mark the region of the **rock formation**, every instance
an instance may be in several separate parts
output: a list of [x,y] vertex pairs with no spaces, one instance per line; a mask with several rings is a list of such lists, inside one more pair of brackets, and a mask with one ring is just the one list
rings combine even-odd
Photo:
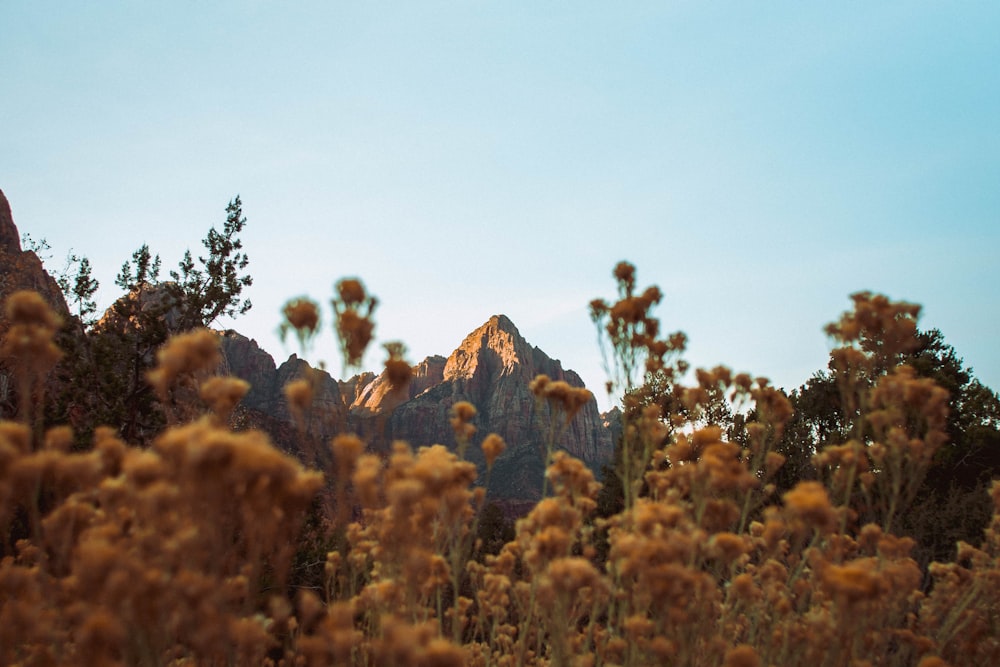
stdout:
[[[567,425],[560,413],[553,413],[547,404],[537,402],[529,389],[529,382],[541,373],[579,387],[584,385],[577,374],[563,369],[560,363],[526,342],[511,321],[505,315],[496,315],[469,335],[441,366],[441,357],[433,357],[421,363],[405,397],[389,391],[387,381],[381,376],[366,386],[352,408],[352,422],[369,423],[361,429],[376,448],[385,447],[394,439],[405,440],[415,447],[437,443],[455,447],[456,441],[449,419],[452,406],[459,401],[468,401],[477,407],[477,433],[466,455],[485,472],[485,462],[477,444],[489,433],[496,432],[505,439],[509,448],[497,461],[491,474],[490,493],[500,498],[526,500],[540,497],[547,439],[556,435],[556,446],[583,460],[596,471],[612,457],[613,447],[610,433],[601,420],[595,400],[591,402]],[[441,368],[440,381],[434,383]]]
[[[311,372],[320,374],[319,388],[308,425],[308,435],[323,443],[336,432],[351,431],[361,436],[373,451],[387,453],[393,440],[405,440],[415,448],[440,443],[454,449],[457,444],[450,420],[452,405],[465,400],[477,406],[476,433],[465,455],[480,468],[480,481],[485,479],[485,460],[478,446],[484,436],[496,432],[507,442],[508,449],[496,462],[490,476],[490,495],[510,505],[529,505],[540,497],[547,439],[556,436],[555,446],[585,461],[596,472],[613,457],[612,434],[592,400],[570,423],[532,395],[528,385],[539,373],[575,386],[584,386],[579,376],[525,341],[509,318],[498,314],[467,336],[448,358],[432,355],[413,367],[413,376],[407,387],[393,388],[384,374],[365,373],[337,383],[320,371],[314,371],[294,355],[279,368],[256,343],[232,331],[224,332],[223,345],[228,371],[254,386],[242,403],[244,409],[267,415],[270,420],[250,415],[286,449],[299,453],[304,448],[294,440],[286,442],[289,431],[277,425],[294,423],[283,393],[284,384]],[[325,446],[313,444],[305,449]]]
[[19,290],[34,290],[41,294],[45,300],[63,316],[70,314],[62,292],[54,278],[45,271],[41,261],[32,250],[22,250],[19,232],[14,222],[9,202],[0,190],[0,302],[10,294]]
[[[324,371],[311,368],[307,362],[293,355],[277,368],[272,357],[258,346],[256,342],[231,329],[221,333],[221,345],[223,356],[222,372],[238,377],[250,383],[251,388],[241,403],[241,419],[268,432],[279,447],[298,454],[310,461],[321,465],[329,461],[328,442],[335,435],[348,429],[345,403],[342,397],[341,386]],[[300,425],[289,407],[284,388],[288,383],[305,378],[313,384],[314,396],[312,406],[303,416],[304,423]]]
[[[220,371],[247,380],[252,386],[233,416],[237,428],[260,428],[269,433],[276,445],[324,468],[330,461],[329,440],[338,433],[355,432],[364,438],[374,452],[388,452],[393,439],[407,440],[414,448],[439,443],[455,449],[457,443],[450,422],[452,406],[461,401],[471,402],[478,410],[474,423],[478,429],[465,454],[480,467],[480,481],[485,478],[485,461],[478,444],[490,433],[497,433],[505,439],[508,448],[496,461],[490,475],[489,493],[510,507],[527,507],[540,497],[548,442],[586,462],[596,473],[613,455],[612,433],[592,401],[569,422],[531,394],[529,384],[539,373],[575,386],[584,386],[579,376],[525,341],[509,318],[498,314],[470,334],[448,357],[431,356],[414,366],[412,378],[406,387],[393,388],[385,376],[366,373],[340,382],[293,355],[280,366],[252,340],[232,330],[220,333],[224,361]],[[0,191],[0,297],[18,289],[36,289],[65,316],[69,313],[60,289],[33,252],[23,250],[6,199]],[[149,311],[168,331],[172,329],[172,311],[165,302],[163,286],[122,298],[139,300],[138,311]],[[303,378],[311,383],[315,400],[301,420],[291,411],[284,389],[289,382]],[[124,330],[145,320],[125,321],[111,309],[96,329]],[[132,314],[136,309],[118,309]]]

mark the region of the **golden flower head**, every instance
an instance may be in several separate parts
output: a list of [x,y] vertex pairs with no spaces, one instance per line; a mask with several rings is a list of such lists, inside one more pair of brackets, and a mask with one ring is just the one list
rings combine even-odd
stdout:
[[289,327],[295,330],[295,333],[300,345],[304,350],[319,328],[320,322],[320,313],[317,303],[305,297],[289,300],[285,305],[283,311],[285,322],[278,328],[282,341]]
[[68,426],[58,426],[50,428],[46,431],[44,445],[46,449],[62,452],[68,452],[72,446],[74,438],[73,429]]
[[365,444],[357,435],[351,434],[342,434],[335,437],[331,444],[334,455],[339,463],[345,463],[352,466],[363,452],[365,448]]
[[360,315],[358,311],[353,308],[349,308],[338,314],[337,325],[337,332],[341,339],[341,343],[347,365],[354,366],[359,365],[368,345],[373,338],[374,324],[367,316]]
[[401,389],[406,387],[412,378],[413,370],[409,363],[405,361],[404,356],[406,352],[406,347],[402,342],[396,341],[392,341],[383,345],[389,356],[385,363],[385,375],[393,389]]
[[362,304],[367,299],[366,291],[361,281],[356,278],[346,278],[339,281],[336,285],[336,289],[339,299],[346,305],[353,306]]
[[760,659],[755,649],[751,646],[747,644],[742,644],[727,651],[724,658],[723,667],[759,667],[760,663]]
[[826,489],[821,483],[814,481],[801,481],[783,496],[787,510],[795,517],[820,530],[825,530],[830,528],[834,525],[836,517]]
[[634,265],[626,261],[621,261],[614,267],[613,276],[619,283],[630,289],[635,285],[635,274],[636,270]]
[[7,319],[13,324],[32,326],[53,330],[58,329],[62,323],[61,319],[52,309],[42,296],[36,292],[28,290],[13,292],[6,301],[6,311]]
[[874,558],[861,558],[841,565],[829,564],[824,567],[821,574],[823,583],[840,602],[849,604],[874,599],[881,595],[888,584],[884,579],[878,568],[878,560]]
[[238,378],[225,376],[215,376],[203,382],[200,388],[200,395],[202,399],[219,418],[225,421],[250,389],[250,383]]
[[286,303],[283,310],[284,315],[290,325],[294,328],[311,334],[317,330],[320,318],[318,306],[314,301],[304,297],[300,297]]
[[284,390],[285,395],[290,407],[295,411],[302,413],[308,409],[312,403],[314,396],[314,390],[311,382],[303,377],[292,381],[285,385]]
[[490,468],[506,448],[506,443],[502,437],[495,433],[490,433],[483,441],[481,445],[486,461],[487,467]]
[[54,341],[55,333],[61,325],[61,320],[38,293],[31,291],[18,291],[9,296],[6,303],[6,313],[11,325],[0,344],[0,357],[16,369],[38,373],[45,373],[59,361],[63,354]]
[[459,401],[452,406],[452,419],[461,422],[469,422],[476,416],[477,410],[474,405],[466,401]]
[[147,373],[147,378],[162,400],[177,380],[184,375],[192,376],[210,372],[219,366],[222,360],[218,336],[210,330],[202,328],[171,337],[161,348],[157,354],[158,365]]

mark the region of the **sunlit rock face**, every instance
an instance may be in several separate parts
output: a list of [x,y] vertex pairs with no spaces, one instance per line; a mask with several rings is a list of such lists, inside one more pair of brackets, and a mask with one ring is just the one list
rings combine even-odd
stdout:
[[[234,416],[237,428],[253,427],[266,429],[278,446],[322,466],[330,462],[329,441],[337,433],[354,432],[363,437],[373,452],[388,452],[394,440],[405,440],[415,447],[441,443],[455,450],[458,446],[450,421],[452,407],[459,401],[470,401],[479,411],[473,422],[478,429],[466,448],[466,457],[480,467],[480,483],[486,480],[485,462],[478,444],[490,433],[497,433],[505,439],[508,448],[495,463],[489,479],[489,495],[515,507],[540,498],[547,445],[552,437],[556,446],[585,461],[596,472],[613,457],[612,435],[593,400],[569,422],[531,394],[529,384],[539,373],[578,387],[584,386],[579,376],[528,343],[508,317],[498,314],[468,335],[449,356],[430,356],[414,366],[408,385],[393,388],[384,374],[365,373],[340,382],[293,355],[280,366],[252,340],[233,331],[220,332],[224,360],[219,372],[242,378],[252,385]],[[34,252],[24,250],[7,201],[0,191],[0,298],[17,289],[36,289],[64,316],[69,313],[63,295]],[[173,330],[174,310],[170,306],[165,285],[149,286],[121,298],[138,300],[138,311],[153,309],[169,332]],[[283,389],[288,382],[309,378],[314,388],[314,403],[300,424],[290,409]],[[96,328],[122,330],[143,324],[109,309]],[[119,309],[132,314],[136,309]]]
[[352,418],[368,421],[370,426],[362,429],[376,448],[387,447],[392,440],[405,440],[415,447],[439,443],[455,448],[457,443],[450,421],[451,406],[460,401],[468,401],[478,409],[474,422],[478,429],[466,452],[467,457],[479,466],[482,480],[485,473],[485,462],[478,445],[487,434],[494,432],[505,438],[509,448],[497,461],[491,474],[489,492],[495,497],[513,500],[530,500],[540,498],[547,440],[554,433],[557,449],[563,449],[597,469],[612,458],[611,434],[603,424],[594,400],[567,425],[560,413],[552,413],[546,404],[538,402],[529,390],[529,382],[541,373],[579,387],[584,385],[577,374],[563,369],[560,363],[526,342],[512,322],[505,315],[497,315],[467,336],[458,348],[442,363],[443,357],[431,357],[416,367],[414,379],[408,389],[392,392],[385,377],[380,376],[366,387],[352,409]]
[[[456,450],[458,444],[450,422],[452,406],[459,401],[469,401],[479,410],[474,420],[477,430],[466,450],[466,457],[480,467],[480,483],[486,480],[485,461],[478,444],[491,431],[504,437],[509,448],[495,463],[489,479],[489,495],[514,507],[537,500],[541,494],[547,438],[554,437],[557,449],[563,449],[586,462],[596,471],[613,457],[612,434],[592,400],[570,423],[532,395],[528,385],[539,373],[575,386],[584,386],[579,376],[525,341],[509,318],[498,314],[468,335],[448,357],[432,355],[413,367],[411,381],[404,387],[393,387],[385,374],[364,373],[344,381],[334,381],[325,372],[310,370],[306,362],[293,356],[279,367],[255,342],[231,330],[223,333],[224,371],[250,381],[252,388],[242,403],[242,409],[261,416],[246,415],[249,421],[265,427],[285,450],[307,454],[338,432],[354,432],[366,440],[371,451],[387,453],[393,440],[405,440],[415,448],[440,443]],[[318,386],[314,405],[306,419],[308,446],[296,442],[302,435],[287,427],[295,423],[282,390],[287,382],[307,376],[311,371]]]

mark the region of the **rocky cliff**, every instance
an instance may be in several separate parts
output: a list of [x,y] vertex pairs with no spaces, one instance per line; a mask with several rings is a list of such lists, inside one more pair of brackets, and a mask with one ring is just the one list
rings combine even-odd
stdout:
[[[272,357],[253,340],[232,330],[221,332],[221,345],[223,356],[222,372],[250,382],[251,388],[241,403],[241,419],[268,432],[279,446],[317,464],[329,462],[328,442],[334,435],[350,428],[346,420],[346,407],[340,384],[324,371],[310,367],[308,363],[294,355],[277,367]],[[311,408],[303,415],[304,433],[290,408],[284,390],[287,383],[306,378],[313,386],[314,396]]]
[[[584,386],[578,375],[527,342],[507,316],[496,315],[468,336],[448,357],[432,356],[413,367],[413,377],[406,387],[393,388],[384,374],[365,373],[337,383],[324,372],[315,370],[294,355],[279,367],[255,342],[231,330],[222,334],[226,371],[250,382],[253,387],[242,403],[244,410],[268,417],[246,415],[246,420],[263,425],[282,447],[318,461],[326,460],[324,443],[337,432],[352,431],[363,437],[373,451],[388,452],[392,441],[404,440],[417,447],[439,443],[455,448],[457,443],[450,421],[452,405],[468,400],[479,410],[474,420],[477,430],[466,456],[480,467],[481,479],[485,478],[485,460],[478,445],[488,433],[502,435],[509,448],[496,462],[490,477],[490,494],[507,502],[532,501],[540,497],[547,439],[554,436],[556,446],[585,461],[596,472],[611,459],[613,451],[612,433],[593,400],[567,424],[560,413],[553,413],[548,405],[535,399],[528,385],[539,373],[575,386]],[[306,419],[310,445],[299,444],[287,426],[295,423],[282,390],[287,382],[312,375],[317,390],[313,407]]]
[[469,401],[479,410],[475,420],[477,432],[467,454],[485,473],[485,463],[477,444],[489,433],[496,432],[506,440],[509,449],[494,464],[490,492],[500,498],[530,500],[540,496],[547,440],[553,432],[557,435],[556,446],[585,461],[595,470],[610,460],[613,450],[610,432],[603,423],[594,400],[568,424],[532,395],[528,385],[539,373],[579,387],[584,385],[576,373],[563,369],[560,363],[526,342],[512,322],[505,315],[496,315],[469,335],[443,363],[441,357],[430,358],[417,367],[417,373],[405,397],[388,391],[388,382],[382,377],[371,382],[363,391],[352,409],[352,418],[357,422],[381,422],[361,428],[376,447],[384,447],[394,439],[406,440],[415,447],[439,443],[454,447],[456,441],[449,419],[452,406],[459,401]]
[[[329,441],[337,433],[354,432],[362,436],[373,451],[388,452],[392,441],[402,439],[417,447],[439,443],[455,448],[456,440],[450,422],[452,406],[461,401],[471,402],[479,411],[474,420],[477,429],[466,454],[485,474],[485,462],[478,444],[493,431],[503,437],[508,447],[491,472],[490,494],[512,506],[540,498],[547,441],[554,437],[556,446],[587,462],[596,472],[613,457],[612,433],[599,414],[594,400],[569,423],[532,395],[528,385],[539,373],[575,386],[584,386],[579,376],[525,341],[509,318],[498,314],[470,334],[448,357],[431,356],[414,366],[411,380],[406,387],[392,387],[385,376],[366,373],[341,382],[293,355],[279,366],[256,342],[234,331],[219,332],[224,360],[220,371],[246,380],[252,385],[233,418],[239,428],[250,427],[265,429],[278,446],[322,467],[330,462]],[[7,200],[0,191],[0,297],[18,289],[36,289],[63,314],[69,314],[60,289],[32,251],[23,251]],[[290,408],[283,388],[291,381],[306,379],[312,384],[314,400],[301,422]],[[123,328],[128,322],[112,322],[113,313],[102,320],[103,328]],[[138,296],[156,307],[161,289]],[[162,315],[169,329],[170,309]]]
[[14,222],[10,205],[4,194],[0,190],[0,303],[10,294],[19,290],[33,290],[39,292],[51,306],[64,316],[68,315],[68,308],[61,290],[53,277],[45,271],[41,261],[32,250],[22,250],[19,232]]

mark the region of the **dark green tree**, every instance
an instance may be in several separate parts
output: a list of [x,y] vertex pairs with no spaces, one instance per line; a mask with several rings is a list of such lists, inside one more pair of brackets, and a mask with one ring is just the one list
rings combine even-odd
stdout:
[[75,306],[75,315],[85,327],[90,327],[96,322],[95,317],[97,306],[95,295],[99,287],[99,283],[92,275],[92,268],[88,258],[79,256],[71,252],[68,256],[66,267],[56,278],[58,284],[71,307]]
[[183,330],[212,324],[221,316],[233,316],[246,313],[252,306],[250,300],[241,298],[243,289],[252,285],[252,277],[244,271],[249,263],[249,258],[242,250],[242,242],[238,236],[246,224],[246,220],[243,216],[241,198],[237,195],[226,207],[227,217],[221,233],[212,227],[202,243],[208,253],[205,257],[199,256],[196,264],[190,251],[185,252],[177,270],[169,272],[173,282],[167,284],[167,290],[177,305],[179,313],[178,327]]
[[[950,394],[947,430],[949,441],[939,449],[910,509],[901,519],[900,530],[918,541],[914,555],[923,566],[934,560],[953,560],[957,540],[979,545],[990,517],[989,481],[1000,474],[1000,401],[996,393],[977,380],[939,330],[917,331],[915,349],[899,356],[894,361],[912,366],[919,376],[933,379]],[[775,479],[780,491],[788,490],[799,480],[816,478],[818,474],[812,463],[812,455],[828,444],[841,444],[852,436],[856,416],[844,414],[836,381],[832,369],[818,372],[805,384],[790,395],[795,412],[777,449],[787,460]]]
[[64,330],[60,343],[68,353],[57,372],[56,387],[48,412],[52,423],[71,423],[76,429],[81,442],[86,443],[96,425],[115,425],[129,442],[146,443],[164,424],[145,374],[155,363],[155,352],[172,334],[210,324],[221,316],[245,313],[250,307],[250,301],[241,298],[242,290],[253,282],[246,271],[249,262],[239,237],[246,223],[239,196],[227,205],[227,218],[221,233],[212,227],[202,242],[207,252],[195,262],[189,251],[171,273],[172,281],[160,282],[161,259],[143,243],[122,266],[114,283],[125,292],[92,327],[85,319],[93,313],[93,293],[97,285],[91,276],[89,263],[78,262],[75,277],[61,284],[69,299],[78,305],[78,312]]

